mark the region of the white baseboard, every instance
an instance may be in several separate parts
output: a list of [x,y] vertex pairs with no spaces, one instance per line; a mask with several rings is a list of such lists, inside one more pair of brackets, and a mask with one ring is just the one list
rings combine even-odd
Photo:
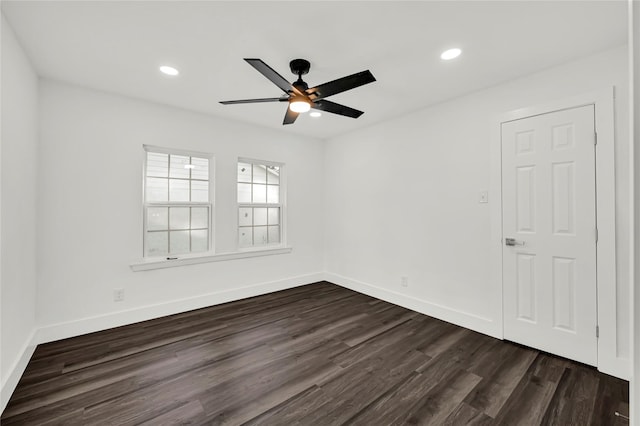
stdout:
[[37,333],[37,329],[34,329],[26,340],[18,358],[14,362],[7,377],[3,380],[0,392],[0,413],[2,413],[15,389],[27,366],[34,352],[37,345],[35,338]]
[[502,329],[501,324],[494,320],[427,301],[379,287],[336,274],[327,272],[325,275],[325,280],[338,285],[421,313],[471,330],[497,338],[502,339]]
[[324,279],[324,273],[319,272],[263,283],[256,284],[182,299],[143,307],[101,315],[45,326],[38,329],[35,340],[39,344],[63,339],[161,317],[220,304],[313,283]]

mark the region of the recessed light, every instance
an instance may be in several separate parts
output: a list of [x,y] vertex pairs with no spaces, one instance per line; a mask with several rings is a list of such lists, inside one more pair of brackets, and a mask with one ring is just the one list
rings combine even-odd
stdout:
[[176,76],[180,73],[179,72],[176,68],[169,66],[164,65],[159,67],[159,70],[163,73],[170,76]]
[[314,111],[309,114],[312,117],[316,118],[321,116],[322,114],[320,112]]
[[446,60],[450,60],[460,56],[461,52],[462,52],[461,49],[457,48],[453,48],[445,51],[440,55],[441,59]]

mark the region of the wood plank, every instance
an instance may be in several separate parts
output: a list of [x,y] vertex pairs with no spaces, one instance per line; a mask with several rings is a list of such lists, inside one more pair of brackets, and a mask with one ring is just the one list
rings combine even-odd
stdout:
[[358,335],[345,340],[345,343],[349,346],[353,347],[374,337],[403,323],[408,321],[419,314],[412,312],[407,312],[398,318],[384,324],[385,323],[373,327],[369,327]]
[[623,424],[628,425],[628,421],[625,422],[624,418],[614,415],[618,412],[627,418],[629,417],[629,388],[626,386],[620,386],[620,380],[616,378],[602,374],[598,375],[599,381],[598,388],[595,397],[594,411],[591,420],[591,425],[604,425],[609,424],[614,425]]
[[407,377],[414,372],[416,368],[424,363],[428,356],[414,350],[405,353],[401,351],[389,352],[384,359],[379,356],[367,358],[349,367],[340,375],[321,385],[324,394],[332,396],[332,403],[323,405],[313,412],[301,419],[301,424],[342,424]]
[[301,420],[322,406],[332,401],[332,398],[327,395],[324,390],[314,385],[302,392],[275,406],[250,420],[245,424],[246,426],[255,425],[292,425],[300,423]]
[[412,424],[443,424],[445,421],[464,399],[469,393],[482,379],[478,376],[463,370],[454,370],[454,373],[448,376],[446,380],[442,380],[434,387],[411,409],[407,411],[406,416],[403,420],[403,423]]
[[580,366],[575,366],[566,369],[557,386],[556,391],[553,396],[553,402],[546,411],[542,421],[548,424],[590,424],[597,393],[599,379],[593,369]]
[[191,424],[203,422],[205,418],[204,413],[204,409],[198,400],[193,400],[186,403],[138,425],[143,426],[166,426]]
[[431,382],[418,372],[414,372],[404,380],[397,383],[394,387],[390,389],[370,404],[369,404],[345,422],[352,425],[360,425],[367,426],[377,424],[391,425],[392,424],[402,424],[401,420],[406,414],[406,410],[411,407],[423,398],[437,383]]
[[473,426],[484,426],[493,424],[493,419],[480,411],[463,402],[461,402],[458,406],[443,422],[443,426],[456,426],[460,425]]
[[465,401],[471,406],[483,412],[489,416],[495,418],[500,410],[520,381],[537,355],[537,351],[519,348],[508,358],[502,358],[500,363],[493,372],[493,374],[483,379]]
[[[538,355],[528,370],[509,397],[496,417],[495,424],[508,426],[516,423],[524,425],[536,425],[543,424],[543,419],[547,408],[556,390],[562,375],[557,376],[557,371],[552,368],[548,370],[544,369],[543,365],[548,367],[553,364],[547,356],[542,355]],[[527,401],[525,405],[522,401]]]

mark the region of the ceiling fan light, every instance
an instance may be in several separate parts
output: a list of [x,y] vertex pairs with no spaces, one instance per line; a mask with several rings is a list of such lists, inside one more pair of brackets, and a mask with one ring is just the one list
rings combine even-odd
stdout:
[[308,111],[312,108],[308,101],[299,99],[291,101],[289,107],[291,111],[298,113],[303,113]]

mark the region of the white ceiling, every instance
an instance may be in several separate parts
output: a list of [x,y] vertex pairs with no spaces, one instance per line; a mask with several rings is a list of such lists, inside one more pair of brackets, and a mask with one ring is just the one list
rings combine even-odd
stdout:
[[[292,132],[326,138],[350,131],[577,58],[626,43],[626,0],[614,1],[495,1],[389,1],[317,2],[173,1],[2,1],[2,9],[40,76]],[[312,86],[369,68],[378,81],[329,98],[335,101],[366,112],[357,120],[325,113],[319,120],[302,115],[294,125],[281,126],[286,104],[279,103],[223,106],[217,101],[280,96],[283,92],[243,61],[245,57],[260,58],[286,78],[296,80],[287,65],[292,58],[306,58],[312,63],[311,72],[303,78]],[[463,48],[463,56],[447,63],[438,58],[441,51],[454,45]],[[172,64],[182,72],[178,78],[165,77],[157,71],[160,64]]]

